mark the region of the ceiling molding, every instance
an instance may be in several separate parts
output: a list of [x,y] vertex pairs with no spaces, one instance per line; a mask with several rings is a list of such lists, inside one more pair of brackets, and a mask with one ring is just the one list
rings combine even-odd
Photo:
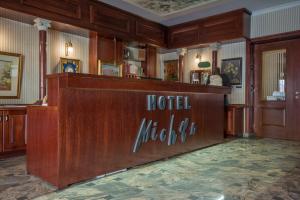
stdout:
[[220,0],[212,2],[202,6],[195,6],[176,12],[163,16],[151,12],[147,9],[132,3],[133,2],[127,3],[131,0],[97,0],[102,2],[134,14],[155,22],[157,22],[166,26],[171,26],[203,18],[243,8],[245,8],[251,12],[256,14],[278,10],[283,9],[287,7],[291,7],[300,4],[300,0]]
[[283,4],[276,6],[271,7],[269,8],[258,10],[252,12],[252,16],[255,16],[267,13],[274,12],[276,11],[285,9],[293,7],[300,6],[300,1],[293,1],[295,2],[291,2]]

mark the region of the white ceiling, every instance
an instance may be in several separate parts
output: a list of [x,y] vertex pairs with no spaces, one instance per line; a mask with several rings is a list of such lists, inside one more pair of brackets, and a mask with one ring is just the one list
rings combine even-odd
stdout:
[[[241,8],[246,8],[252,12],[256,12],[262,10],[270,9],[290,5],[296,4],[300,4],[300,0],[98,0],[111,5],[127,11],[153,21],[160,23],[167,26],[171,26],[177,24],[218,14]],[[173,7],[163,10],[158,8],[162,6],[166,6],[166,4],[171,4]],[[183,2],[186,2],[186,6],[182,6]]]

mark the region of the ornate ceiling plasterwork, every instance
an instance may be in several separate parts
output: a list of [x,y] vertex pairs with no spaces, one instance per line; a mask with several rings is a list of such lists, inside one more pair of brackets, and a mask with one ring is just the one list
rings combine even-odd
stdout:
[[209,4],[221,0],[124,0],[124,1],[132,4],[145,9],[151,12],[160,16],[166,16],[192,8],[197,7],[204,6]]

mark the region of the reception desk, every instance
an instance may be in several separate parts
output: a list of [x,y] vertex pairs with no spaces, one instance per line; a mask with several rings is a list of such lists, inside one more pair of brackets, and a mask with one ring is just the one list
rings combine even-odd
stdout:
[[151,80],[142,80],[114,78],[92,75],[64,73],[48,76],[48,106],[32,106],[28,107],[27,171],[31,174],[37,176],[60,188],[66,187],[70,184],[122,169],[127,168],[176,155],[222,142],[224,131],[224,94],[229,93],[230,89],[226,87],[203,86],[180,83]]

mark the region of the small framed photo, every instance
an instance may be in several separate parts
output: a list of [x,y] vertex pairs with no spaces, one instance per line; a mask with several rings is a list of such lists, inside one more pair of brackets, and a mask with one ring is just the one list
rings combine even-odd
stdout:
[[241,85],[242,83],[242,58],[232,58],[228,59],[223,59],[221,65],[221,74],[222,74],[226,75],[231,85]]
[[66,72],[79,73],[80,71],[80,60],[76,59],[62,58],[62,57],[60,58],[61,72]]
[[118,65],[117,65],[110,63],[101,62],[101,60],[98,60],[98,75],[112,76],[121,77],[122,75],[122,64]]
[[5,99],[13,99],[20,98],[21,86],[22,79],[23,65],[23,56],[20,54],[4,52],[0,52],[0,98]]

